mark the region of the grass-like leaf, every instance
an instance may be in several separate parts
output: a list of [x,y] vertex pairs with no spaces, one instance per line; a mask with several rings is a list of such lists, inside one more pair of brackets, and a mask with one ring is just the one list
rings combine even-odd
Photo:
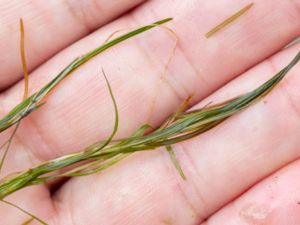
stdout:
[[15,124],[23,118],[30,114],[32,112],[39,108],[41,105],[40,101],[54,88],[64,79],[74,71],[82,65],[97,55],[114,46],[126,40],[149,30],[155,27],[168,22],[173,18],[166,18],[168,19],[161,20],[149,25],[141,27],[111,40],[106,42],[102,45],[88,53],[78,58],[73,61],[65,68],[51,81],[47,84],[40,90],[24,100],[14,108],[5,116],[0,120],[0,133]]
[[24,100],[28,97],[28,93],[29,79],[27,67],[26,61],[25,50],[25,32],[23,20],[21,17],[20,22],[20,53],[22,65],[22,67],[24,78],[24,89],[23,100]]
[[176,169],[183,180],[186,180],[186,177],[182,168],[177,158],[175,153],[172,148],[171,145],[167,145],[166,148],[167,151]]
[[[202,109],[192,111],[183,112],[179,115],[166,126],[155,130],[151,133],[142,136],[144,129],[140,130],[136,134],[122,140],[117,143],[110,143],[103,148],[103,141],[94,144],[80,152],[75,153],[60,157],[43,163],[28,170],[13,174],[8,178],[1,181],[0,186],[0,199],[2,199],[18,190],[31,185],[38,184],[57,177],[50,175],[54,172],[80,162],[89,165],[81,170],[65,172],[63,176],[84,175],[100,171],[107,168],[127,156],[135,152],[155,149],[162,146],[168,146],[186,140],[202,133],[216,126],[233,115],[243,110],[262,98],[271,91],[300,60],[300,51],[291,62],[285,67],[270,79],[257,88],[252,91],[242,95],[224,103],[208,106]],[[174,119],[174,114],[170,116]]]
[[221,23],[219,24],[208,32],[207,32],[205,36],[206,38],[210,38],[212,36],[216,33],[223,29],[225,27],[232,23],[232,22],[236,20],[250,9],[254,4],[255,3],[251,3],[240,9],[240,10],[229,17]]

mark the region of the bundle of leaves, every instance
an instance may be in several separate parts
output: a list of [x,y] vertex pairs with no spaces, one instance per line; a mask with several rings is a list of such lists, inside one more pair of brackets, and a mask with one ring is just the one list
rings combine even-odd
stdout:
[[[0,199],[5,202],[18,208],[43,224],[47,224],[33,215],[5,200],[5,197],[23,188],[33,185],[37,185],[46,182],[64,177],[84,176],[102,171],[125,158],[136,152],[143,151],[152,151],[160,147],[165,147],[169,154],[171,159],[182,178],[186,179],[184,174],[176,158],[171,146],[176,143],[181,142],[201,134],[207,131],[221,123],[228,118],[243,110],[256,102],[262,98],[272,90],[300,60],[300,51],[290,63],[270,79],[254,90],[232,99],[218,104],[208,105],[203,108],[195,110],[187,110],[187,108],[190,98],[186,99],[178,109],[177,111],[170,115],[164,123],[159,128],[151,128],[148,124],[143,125],[129,137],[118,140],[113,140],[118,129],[119,121],[118,109],[112,89],[103,69],[102,72],[108,88],[114,107],[115,121],[112,133],[106,140],[99,141],[78,152],[56,158],[42,163],[27,170],[11,174],[0,180]],[[24,97],[23,101],[14,108],[5,116],[0,121],[0,133],[11,127],[16,126],[11,136],[3,146],[5,149],[1,160],[0,169],[4,162],[14,135],[15,134],[22,119],[29,115],[34,111],[38,109],[44,104],[43,99],[63,80],[79,67],[97,55],[110,48],[126,40],[144,32],[168,22],[173,19],[169,18],[139,28],[106,42],[92,51],[74,60],[51,81],[37,92],[28,97],[26,84],[25,86]],[[233,20],[249,9],[254,4],[250,4],[233,16],[209,32],[206,36],[209,37]],[[21,46],[21,52],[26,83],[28,79],[24,54],[24,46]],[[21,23],[21,34],[24,33],[22,21]]]

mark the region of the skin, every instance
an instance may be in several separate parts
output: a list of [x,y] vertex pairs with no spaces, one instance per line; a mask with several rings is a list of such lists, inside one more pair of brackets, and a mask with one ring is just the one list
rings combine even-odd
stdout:
[[[100,71],[103,67],[111,83],[119,107],[120,119],[118,138],[128,136],[142,124],[149,123],[156,127],[189,96],[193,95],[190,107],[200,107],[212,101],[216,103],[236,96],[254,88],[272,76],[290,61],[300,48],[297,44],[283,50],[285,45],[300,35],[300,0],[276,0],[254,1],[254,7],[237,21],[208,39],[204,38],[205,32],[250,2],[243,0],[197,0],[183,1],[179,0],[127,1],[51,1],[16,1],[0,0],[0,48],[5,54],[0,55],[1,117],[22,99],[23,85],[18,45],[18,21],[21,16],[25,24],[28,67],[30,71],[30,92],[37,90],[54,76],[75,57],[93,49],[118,29],[143,25],[167,17],[174,16],[174,22],[168,24],[179,36],[180,42],[167,72],[161,80],[161,72],[173,46],[173,37],[161,29],[156,29],[117,46],[80,68],[48,97],[46,105],[23,120],[5,164],[2,175],[28,168],[48,159],[79,150],[92,143],[109,135],[113,123],[112,104]],[[162,148],[152,152],[138,153],[102,173],[68,180],[56,187],[52,184],[29,187],[6,198],[53,225],[166,224],[170,225],[217,224],[235,225],[300,224],[300,160],[300,135],[299,108],[300,65],[297,65],[274,91],[257,104],[233,117],[203,135],[173,146],[188,181],[182,180],[173,166],[166,152]],[[0,203],[1,224],[20,224],[29,218],[10,206]],[[1,134],[1,143],[7,138],[7,134]],[[123,14],[135,6],[133,10]]]

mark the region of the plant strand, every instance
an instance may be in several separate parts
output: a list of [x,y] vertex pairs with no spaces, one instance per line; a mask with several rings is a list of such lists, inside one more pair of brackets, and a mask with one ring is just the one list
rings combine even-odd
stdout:
[[[95,173],[105,169],[135,152],[153,150],[158,147],[171,145],[194,137],[216,126],[228,118],[243,110],[258,101],[272,90],[300,60],[300,51],[294,59],[285,67],[270,79],[252,91],[226,102],[206,107],[198,110],[183,112],[179,113],[174,120],[174,115],[171,115],[172,122],[168,122],[166,127],[156,129],[151,133],[144,135],[144,132],[149,128],[148,124],[143,126],[129,137],[121,140],[116,143],[110,143],[103,147],[107,141],[100,141],[79,152],[63,156],[43,163],[28,170],[13,174],[9,178],[1,180],[0,185],[0,199],[2,199],[18,190],[31,185],[39,184],[58,177],[63,176],[69,177],[85,175]],[[67,169],[70,166],[75,165],[80,162],[85,164],[85,165],[58,175],[52,175],[52,173],[63,168]],[[112,98],[114,98],[111,91]]]
[[223,29],[223,28],[227,26],[231,23],[237,19],[249,10],[254,4],[255,3],[250,3],[234,14],[221,23],[219,24],[208,32],[205,35],[206,38],[210,38],[212,36],[216,33]]
[[0,133],[15,124],[23,118],[27,116],[31,113],[36,110],[43,105],[40,101],[52,90],[64,79],[81,66],[91,59],[97,55],[114,46],[128,39],[138,35],[151,29],[155,27],[159,26],[172,20],[172,18],[167,18],[146,26],[141,27],[125,34],[115,38],[110,41],[106,42],[102,45],[88,53],[82,56],[75,59],[66,67],[52,80],[47,84],[40,90],[27,98],[15,107],[5,116],[0,120]]

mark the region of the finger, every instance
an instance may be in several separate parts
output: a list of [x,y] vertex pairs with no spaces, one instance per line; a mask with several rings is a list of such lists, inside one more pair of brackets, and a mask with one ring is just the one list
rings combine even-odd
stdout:
[[[288,3],[284,4],[279,0],[276,4],[282,5],[277,14],[264,15],[275,2],[268,1],[260,2],[255,12],[238,23],[240,28],[235,31],[228,29],[215,36],[215,40],[200,39],[212,26],[203,24],[203,28],[199,28],[198,34],[185,24],[180,24],[180,21],[190,21],[189,24],[196,24],[205,21],[208,14],[204,11],[199,14],[204,2],[194,1],[193,7],[182,1],[175,4],[166,4],[175,8],[165,7],[165,2],[157,1],[138,9],[131,15],[135,19],[143,15],[141,22],[145,23],[149,20],[153,21],[155,16],[146,13],[151,7],[157,11],[157,17],[169,16],[167,9],[178,15],[177,20],[179,24],[174,23],[174,28],[182,38],[180,47],[182,51],[178,52],[169,70],[175,75],[166,74],[165,78],[171,85],[162,82],[158,90],[156,85],[160,83],[162,63],[168,56],[172,45],[169,38],[161,32],[150,33],[135,41],[141,46],[135,48],[129,42],[119,47],[78,71],[57,90],[55,94],[50,96],[44,109],[38,112],[21,125],[22,129],[18,136],[22,147],[15,147],[10,153],[6,165],[6,172],[20,170],[49,158],[82,148],[94,141],[107,136],[111,129],[112,118],[111,111],[107,104],[110,100],[104,86],[99,82],[98,73],[101,64],[105,65],[105,70],[109,77],[120,108],[121,124],[118,136],[126,136],[143,123],[148,122],[149,114],[153,111],[150,122],[156,125],[176,108],[188,94],[184,89],[195,93],[195,102],[258,61],[279,49],[296,36],[299,31],[296,23],[290,23],[290,18],[298,16],[292,4]],[[76,44],[54,58],[44,66],[35,71],[31,80],[31,88],[36,89],[40,87],[73,58],[93,48],[104,40],[110,33],[123,27],[134,26],[134,22],[128,15]],[[22,83],[1,97],[5,112],[21,99],[21,91]],[[226,11],[235,7],[240,8],[244,6],[242,1],[237,5],[233,1],[219,2],[219,9],[220,21],[233,12]],[[238,51],[226,51],[234,48],[241,49],[249,47],[249,40],[259,40],[250,51],[246,51],[243,58]],[[265,29],[255,33],[241,28],[252,26],[253,30],[259,23],[264,24]],[[221,54],[213,48],[216,43],[227,46]],[[140,161],[146,165],[145,170],[151,172],[153,165]],[[187,208],[187,215],[193,215],[187,221],[195,219],[195,214]],[[153,105],[156,90],[160,91],[159,96]],[[124,219],[135,221],[133,213]],[[172,193],[168,187],[161,193],[166,194]],[[205,46],[207,40],[210,47],[200,49],[199,45]],[[212,1],[205,1],[207,11]],[[179,208],[168,207],[173,213]],[[165,163],[157,166],[163,170]],[[139,191],[141,187],[137,185],[135,190]],[[24,195],[30,202],[30,195]],[[138,212],[144,213],[143,206]],[[159,186],[161,182],[158,176],[159,183],[153,184]],[[240,60],[237,66],[234,60]],[[205,78],[210,83],[203,83]],[[159,61],[158,66],[152,63]],[[154,218],[155,213],[148,215]],[[282,39],[277,38],[280,33]],[[241,38],[239,42],[233,40]],[[151,198],[146,196],[145,201]],[[149,189],[153,183],[148,184]],[[197,71],[202,71],[199,76]],[[157,160],[161,160],[160,155]]]
[[[138,224],[145,220],[149,224],[159,224],[165,221],[171,224],[195,224],[204,220],[215,212],[221,207],[234,199],[266,176],[299,157],[299,108],[296,104],[300,97],[298,89],[300,82],[299,72],[300,66],[298,65],[279,86],[262,101],[243,112],[229,119],[214,129],[200,136],[190,140],[173,146],[188,181],[182,180],[173,167],[167,154],[161,151],[139,154],[101,174],[73,179],[67,182],[57,194],[55,200],[59,215],[59,221],[66,213],[77,222],[89,221],[92,225],[99,221],[113,224],[120,220],[126,224]],[[289,62],[292,57],[299,51],[299,45],[259,65],[234,81],[207,100],[209,103],[212,99],[218,101],[224,97],[228,99],[253,89]],[[72,212],[63,210],[66,206],[72,208]],[[79,205],[81,201],[85,201],[85,206]],[[93,208],[102,213],[96,214]]]
[[[214,24],[226,17],[235,9],[244,6],[244,2],[240,1],[238,5],[233,1],[218,1],[218,8],[214,8],[216,2],[208,1],[193,1],[193,8],[187,2],[179,1],[175,4],[171,4],[174,8],[167,7],[165,2],[155,1],[144,5],[131,14],[102,29],[77,43],[52,59],[32,74],[30,82],[31,88],[35,90],[56,74],[76,56],[88,51],[100,44],[110,33],[123,27],[134,26],[137,20],[141,23],[154,20],[153,16],[161,18],[172,13],[178,15],[172,26],[181,39],[181,43],[167,74],[160,80],[164,64],[167,60],[173,46],[172,39],[163,31],[156,30],[121,45],[90,62],[77,71],[49,97],[45,106],[32,117],[23,123],[19,135],[22,142],[31,149],[33,153],[43,159],[49,158],[83,148],[101,138],[105,138],[110,131],[113,118],[111,105],[106,105],[111,101],[104,83],[99,74],[100,68],[103,65],[111,83],[120,110],[120,128],[118,133],[119,137],[128,135],[144,123],[151,123],[154,127],[158,124],[168,115],[188,96],[193,94],[195,103],[249,67],[285,45],[300,32],[298,22],[290,23],[291,19],[300,15],[294,8],[295,4],[278,1],[278,8],[274,9],[275,13],[265,16],[274,5],[274,1],[258,1],[251,11],[230,27],[211,39],[207,39],[203,36]],[[18,84],[3,96],[3,103],[4,111],[14,106],[19,100],[23,84]],[[204,24],[196,31],[190,28],[200,22]],[[211,13],[220,15],[211,22],[202,22],[211,20]],[[156,16],[148,10],[152,8],[155,12]],[[35,141],[30,140],[32,136],[36,137]],[[139,114],[133,113],[139,108]]]
[[35,1],[1,0],[0,5],[0,16],[1,20],[0,37],[0,47],[1,51],[6,53],[0,55],[0,60],[1,64],[0,89],[4,89],[15,82],[22,77],[22,72],[19,53],[19,20],[21,17],[24,19],[26,32],[26,54],[30,72],[31,71],[50,57],[73,42],[81,38],[101,26],[142,2],[144,0],[108,1],[99,0],[95,1],[90,0],[86,1],[47,1],[47,4],[43,1]]
[[210,218],[208,220],[205,224],[209,225],[222,224],[230,225],[231,224],[247,225],[252,224],[272,224],[276,225],[287,224],[300,224],[300,219],[299,212],[300,184],[298,180],[300,168],[300,162],[299,160],[285,167],[255,186],[233,202],[228,205]]

